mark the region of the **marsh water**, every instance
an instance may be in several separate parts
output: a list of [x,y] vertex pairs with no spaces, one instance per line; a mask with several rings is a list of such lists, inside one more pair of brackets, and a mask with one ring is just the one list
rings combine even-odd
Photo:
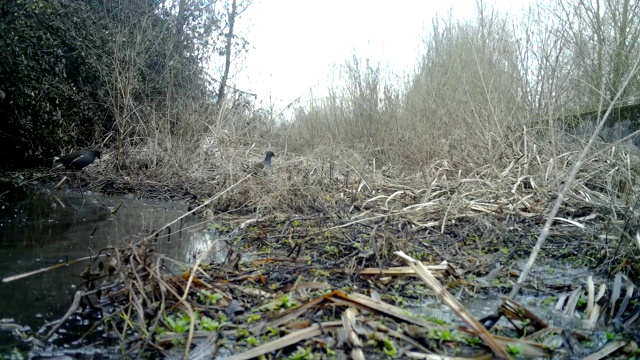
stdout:
[[[153,231],[163,227],[186,212],[186,206],[180,203],[140,200],[129,197],[110,197],[86,193],[83,199],[79,193],[14,189],[0,191],[0,206],[0,278],[5,279],[12,276],[42,269],[76,259],[95,255],[105,247],[117,247],[136,242]],[[69,307],[78,285],[82,283],[81,273],[88,263],[84,261],[74,265],[65,266],[9,282],[0,284],[0,319],[12,319],[18,324],[28,326],[34,330],[46,323],[61,318]],[[163,231],[157,242],[157,252],[168,255],[175,260],[188,262],[207,249],[214,242],[215,234],[192,217]],[[213,256],[225,256],[213,250]]]

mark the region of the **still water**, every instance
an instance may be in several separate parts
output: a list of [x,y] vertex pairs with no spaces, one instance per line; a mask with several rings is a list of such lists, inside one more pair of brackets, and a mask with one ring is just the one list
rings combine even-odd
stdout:
[[[77,193],[15,189],[9,191],[0,189],[0,272],[1,279],[96,254],[105,247],[119,247],[136,242],[156,229],[160,229],[186,212],[185,204],[132,199],[127,197],[109,197],[85,193],[85,200]],[[0,319],[10,318],[20,325],[26,325],[36,330],[45,323],[61,318],[70,306],[76,289],[82,282],[80,275],[88,262],[81,263],[48,271],[7,283],[0,283]],[[211,253],[213,257],[223,257],[223,243],[215,241],[215,233],[207,230],[205,224],[198,224],[196,218],[190,217],[182,226],[183,231],[179,233],[180,223],[171,226],[172,236],[159,238],[156,251],[179,261],[189,262],[212,246],[216,247]],[[116,214],[111,212],[120,206]]]

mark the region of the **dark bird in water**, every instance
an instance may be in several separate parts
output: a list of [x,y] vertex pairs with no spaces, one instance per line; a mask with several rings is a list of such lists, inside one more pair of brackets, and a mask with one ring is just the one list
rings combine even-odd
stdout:
[[250,172],[254,174],[257,174],[264,171],[269,171],[271,167],[271,158],[277,156],[271,151],[267,151],[266,154],[265,158],[262,162],[258,162],[252,165],[248,170]]
[[89,150],[78,150],[63,156],[54,158],[54,162],[59,162],[68,169],[72,169],[76,175],[77,180],[80,188],[82,197],[84,202],[84,196],[81,184],[78,176],[77,171],[82,169],[94,162],[95,158],[100,158],[101,154],[98,150],[91,149]]
[[80,170],[94,162],[95,158],[100,158],[101,154],[99,150],[78,150],[63,156],[59,157],[55,157],[54,162],[59,162],[63,164],[66,168],[76,170]]

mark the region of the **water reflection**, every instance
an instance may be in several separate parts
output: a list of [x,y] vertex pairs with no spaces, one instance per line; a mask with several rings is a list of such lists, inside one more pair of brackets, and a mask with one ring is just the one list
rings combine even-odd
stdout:
[[[118,247],[135,242],[185,213],[187,207],[182,204],[84,194],[86,201],[82,201],[81,194],[15,189],[4,194],[0,199],[0,278],[36,270],[79,258],[95,255],[105,247]],[[9,283],[0,283],[0,318],[12,318],[21,324],[37,328],[43,324],[60,318],[68,308],[78,285],[82,283],[80,274],[87,263],[79,264],[45,272]],[[191,261],[212,246],[216,247],[210,260],[224,259],[226,245],[222,242],[212,241],[217,238],[213,232],[203,231],[204,225],[194,225],[192,221],[181,226],[189,229],[177,235],[180,224],[172,225],[171,230],[174,234],[170,237],[160,236],[157,242],[157,252],[165,254],[179,261]],[[111,212],[122,203],[116,215]]]

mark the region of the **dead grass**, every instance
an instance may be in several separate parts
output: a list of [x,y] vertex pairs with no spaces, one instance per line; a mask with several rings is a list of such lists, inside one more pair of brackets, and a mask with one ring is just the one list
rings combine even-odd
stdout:
[[[452,348],[477,355],[485,350],[454,339],[439,342],[441,334],[456,331],[457,325],[446,327],[427,321],[402,319],[392,302],[415,301],[437,295],[409,280],[385,275],[402,264],[394,252],[402,251],[427,264],[454,263],[461,272],[439,280],[467,295],[478,290],[510,288],[515,280],[509,268],[490,278],[488,272],[496,262],[511,266],[527,257],[553,204],[578,157],[579,144],[557,140],[554,152],[534,130],[510,136],[510,152],[482,163],[479,159],[442,159],[414,169],[382,164],[350,148],[320,147],[299,155],[277,145],[270,148],[276,152],[271,173],[248,177],[241,164],[262,160],[268,144],[241,146],[231,137],[217,136],[195,153],[199,158],[155,171],[172,174],[173,178],[123,177],[112,176],[107,158],[87,168],[85,175],[95,189],[106,186],[108,180],[137,190],[154,187],[161,193],[189,194],[196,205],[208,202],[201,215],[225,231],[218,240],[228,245],[229,255],[223,264],[179,264],[186,271],[174,274],[166,265],[174,261],[161,254],[154,254],[149,239],[127,249],[109,249],[109,258],[96,276],[110,280],[104,289],[115,306],[108,315],[112,327],[133,354],[151,349],[166,355],[186,354],[192,350],[184,344],[198,344],[193,350],[251,354],[280,350],[285,354],[295,353],[297,345],[319,355],[325,351],[317,342],[331,342],[341,349],[358,348],[371,357],[384,352],[379,345],[358,344],[357,337],[376,337],[378,344],[391,340],[402,353],[415,351],[445,354]],[[586,266],[604,274],[625,274],[631,283],[638,283],[640,267],[635,259],[640,255],[636,237],[640,227],[637,205],[640,158],[637,152],[598,144],[587,156],[553,222],[542,254],[545,258],[581,267]],[[345,321],[367,330],[356,335],[351,346],[342,344],[338,329],[350,330]],[[359,317],[349,321],[349,307],[376,314],[374,320]],[[224,337],[228,349],[220,350],[210,336]],[[524,343],[529,351],[546,351],[534,340]],[[125,334],[133,328],[140,341],[129,341]],[[415,341],[426,334],[435,337],[425,345]],[[252,346],[257,337],[273,347]],[[323,317],[324,334],[312,322]],[[538,291],[541,284],[528,281],[525,285]],[[257,254],[259,260],[246,260],[242,254]],[[94,291],[81,290],[79,297],[96,295]],[[207,321],[214,321],[213,328],[202,328]],[[371,268],[378,269],[377,276],[371,276]],[[582,287],[571,290],[583,294]]]
[[[183,264],[184,273],[172,273],[166,265],[174,260],[150,251],[152,237],[130,248],[109,250],[109,278],[113,281],[105,288],[115,305],[109,323],[125,342],[128,329],[138,332],[140,341],[130,342],[126,350],[136,354],[153,345],[154,351],[173,356],[192,351],[213,354],[236,354],[238,359],[280,350],[289,355],[301,349],[320,355],[327,350],[318,343],[331,343],[342,352],[355,347],[370,357],[384,353],[380,343],[392,341],[396,351],[446,354],[451,350],[478,356],[483,350],[456,336],[477,336],[477,331],[451,337],[442,334],[457,334],[457,325],[450,326],[404,314],[393,302],[416,301],[434,293],[399,274],[401,262],[394,253],[401,250],[430,265],[445,260],[463,270],[440,274],[439,281],[466,294],[507,287],[515,280],[508,268],[489,276],[488,272],[495,263],[510,264],[527,257],[561,184],[550,169],[557,163],[555,175],[568,173],[576,157],[573,151],[551,158],[531,142],[522,141],[520,152],[495,164],[481,166],[465,175],[443,160],[412,174],[379,170],[349,151],[339,152],[349,160],[297,157],[284,152],[270,174],[245,178],[240,166],[197,173],[198,177],[228,174],[227,184],[214,190],[219,197],[208,204],[212,223],[229,230],[216,241],[224,241],[231,252],[223,264]],[[635,283],[640,276],[640,268],[634,260],[640,253],[635,237],[640,225],[634,205],[638,193],[598,185],[639,178],[638,156],[615,148],[585,162],[553,223],[543,256],[577,266],[588,266],[607,273],[625,273]],[[519,344],[538,356],[549,351],[537,342],[550,334],[535,336]],[[343,344],[339,331],[352,331],[350,325],[358,328],[350,345]],[[245,152],[226,150],[221,158],[249,159]],[[359,337],[374,337],[377,345],[358,343]],[[355,308],[372,315],[362,317],[347,313]],[[546,286],[537,281],[524,283],[533,290]],[[512,315],[520,312],[518,304],[508,302]],[[499,338],[498,345],[503,348],[515,340]],[[261,254],[256,261],[243,258],[246,253]],[[324,319],[317,330],[313,323],[318,317]],[[224,342],[212,341],[212,335],[225,338]],[[578,286],[570,291],[583,294],[585,290]],[[425,344],[417,340],[425,337],[433,339]],[[517,331],[530,333],[527,326]],[[94,296],[91,290],[80,296]],[[194,350],[183,344],[197,344]],[[251,157],[261,160],[260,152]]]

